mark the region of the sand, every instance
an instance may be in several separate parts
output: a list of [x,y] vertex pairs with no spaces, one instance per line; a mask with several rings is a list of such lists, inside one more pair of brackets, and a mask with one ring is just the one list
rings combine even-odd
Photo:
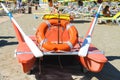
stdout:
[[[15,33],[10,21],[8,17],[7,19],[7,16],[3,17],[0,16],[0,80],[119,80],[120,78],[120,50],[120,26],[119,26],[116,24],[111,23],[107,24],[98,24],[94,25],[96,26],[93,33],[92,42],[98,49],[106,53],[105,54],[105,55],[108,59],[108,61],[103,68],[101,72],[97,73],[88,72],[84,73],[81,70],[81,66],[72,64],[68,66],[63,65],[61,69],[61,66],[57,63],[58,64],[54,64],[51,62],[53,64],[44,65],[43,72],[41,75],[37,75],[39,74],[35,72],[34,73],[30,75],[23,73],[23,72],[20,65],[17,60],[14,56],[14,51],[16,48],[18,43],[16,37],[15,38]],[[43,21],[41,18],[42,14],[41,13],[38,17],[40,18],[36,19],[34,18],[34,14],[14,14],[16,20],[19,24],[23,30],[27,35],[34,35],[39,24]],[[86,19],[78,19],[72,22],[76,27],[79,33],[80,38],[81,37],[84,37],[90,25],[90,20]],[[62,62],[64,62],[63,60],[62,58]],[[39,10],[38,12],[40,12]]]

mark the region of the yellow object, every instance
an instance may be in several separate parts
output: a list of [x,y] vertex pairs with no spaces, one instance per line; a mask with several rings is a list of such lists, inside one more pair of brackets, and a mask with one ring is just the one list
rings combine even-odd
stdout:
[[113,21],[117,19],[120,15],[120,12],[117,12],[119,13],[115,13],[117,14],[112,17],[102,17],[98,18],[98,22],[100,19],[101,21],[104,20],[102,21],[106,20],[110,20]]
[[97,19],[106,20],[113,20],[117,19],[120,15],[120,12],[117,12],[119,13],[115,13],[117,14],[112,17],[101,17]]
[[68,14],[60,14],[60,18],[58,14],[46,14],[41,18],[46,20],[53,19],[58,19],[58,18],[70,21],[70,15]]
[[42,2],[48,2],[48,0],[42,0]]

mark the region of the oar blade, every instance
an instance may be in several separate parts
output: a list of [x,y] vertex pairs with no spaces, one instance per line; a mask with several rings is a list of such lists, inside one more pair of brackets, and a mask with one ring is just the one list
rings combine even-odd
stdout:
[[14,25],[13,26],[17,28],[22,36],[24,40],[33,54],[35,57],[42,57],[43,55],[43,54],[33,41],[27,36],[26,35],[17,23],[13,17],[11,17],[12,22]]
[[24,38],[26,43],[36,58],[37,57],[42,57],[43,55],[43,54],[33,41],[27,36]]
[[91,41],[91,37],[89,36],[87,36],[83,43],[82,44],[82,45],[78,53],[79,56],[85,57],[87,55],[88,51]]

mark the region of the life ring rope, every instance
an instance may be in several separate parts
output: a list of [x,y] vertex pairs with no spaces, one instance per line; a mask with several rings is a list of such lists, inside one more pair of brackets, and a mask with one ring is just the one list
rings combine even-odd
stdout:
[[72,43],[69,41],[67,41],[67,45],[72,49],[73,47]]

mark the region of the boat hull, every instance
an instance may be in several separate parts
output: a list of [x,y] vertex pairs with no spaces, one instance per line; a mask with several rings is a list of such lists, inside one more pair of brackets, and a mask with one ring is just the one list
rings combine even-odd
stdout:
[[[95,72],[100,72],[102,69],[104,65],[107,61],[107,59],[101,51],[98,50],[100,49],[98,49],[93,45],[91,43],[88,51],[88,55],[85,57],[78,56],[78,51],[79,51],[80,47],[80,44],[77,43],[71,51],[68,52],[70,53],[71,53],[70,55],[76,56],[77,54],[78,58],[78,60],[82,65],[82,66],[88,70],[88,71]],[[21,42],[18,44],[17,51],[17,58],[20,63],[21,63],[23,70],[24,73],[26,73],[30,71],[34,66],[36,61],[36,59],[28,47],[25,42]],[[45,54],[45,52],[44,52],[44,56],[47,55],[60,55],[60,54],[61,53],[61,55],[69,55],[70,54],[66,54],[69,53],[67,52],[62,51],[64,52],[57,52],[59,53],[55,52],[55,53],[51,52],[51,54],[48,50],[49,53]],[[36,43],[37,46],[37,44],[34,36],[30,38]],[[79,41],[82,45],[83,40],[81,39],[79,39]],[[76,54],[72,54],[73,53],[77,53]],[[44,51],[44,49],[42,50]]]
[[102,69],[104,65],[107,61],[107,59],[103,53],[104,52],[99,51],[96,47],[91,44],[89,49],[88,54],[86,57],[79,57],[79,61],[83,66],[85,68],[89,71],[94,72],[100,72]]
[[[18,60],[18,61],[21,65],[24,73],[27,73],[28,72],[34,67],[36,60],[35,56],[33,54],[25,42],[19,42],[19,43],[16,50],[16,56]],[[36,43],[35,37],[34,36],[30,36],[31,39]]]
[[31,71],[34,66],[34,62],[35,64],[36,59],[33,54],[20,54],[16,56],[18,57],[17,58],[19,62],[19,64],[20,62],[24,73],[26,73],[30,71],[30,69]]

